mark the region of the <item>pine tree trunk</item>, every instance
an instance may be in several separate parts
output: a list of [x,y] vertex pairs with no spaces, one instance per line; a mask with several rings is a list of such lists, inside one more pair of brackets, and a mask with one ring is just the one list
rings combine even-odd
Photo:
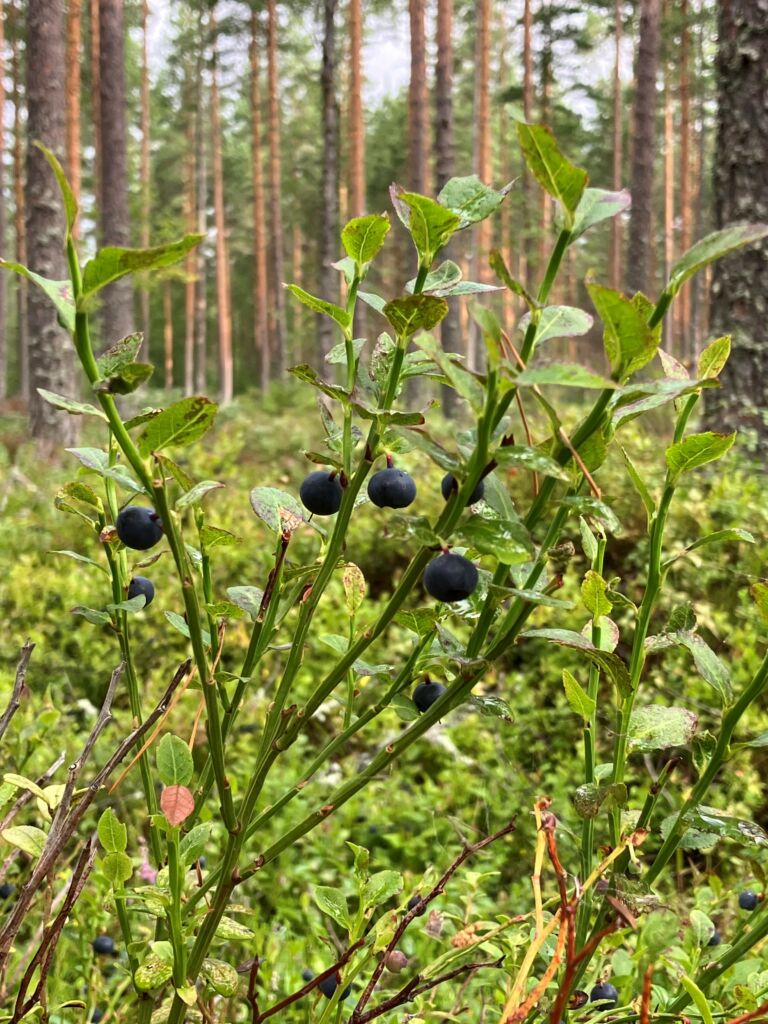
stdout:
[[[455,153],[454,147],[453,98],[453,44],[452,40],[453,0],[438,0],[436,32],[437,36],[437,60],[435,70],[435,94],[436,116],[435,148],[436,160],[436,188],[438,193],[454,174]],[[449,309],[440,326],[441,345],[447,351],[458,352],[462,349],[460,332],[458,303],[453,300],[448,303]],[[446,416],[450,417],[459,406],[455,390],[445,387],[442,394],[443,406]],[[444,258],[456,260],[456,240],[451,240],[444,251]]]
[[171,390],[173,386],[174,343],[173,320],[172,287],[171,278],[166,278],[163,283],[163,309],[164,327],[163,331],[164,343],[164,385],[166,390]]
[[632,207],[630,217],[626,277],[629,290],[651,293],[651,266],[654,160],[656,149],[656,85],[659,44],[659,25],[660,15],[659,0],[641,0],[639,37],[635,75],[636,87],[633,115],[633,150],[631,176]]
[[[705,23],[701,20],[696,35],[696,70],[695,79],[698,83],[697,110],[696,167],[691,176],[696,183],[695,218],[694,236],[701,239],[708,232],[709,203],[705,204],[706,180],[707,128],[707,104],[709,99],[708,92],[703,79],[706,58],[704,52]],[[700,273],[694,277],[692,284],[691,314],[693,343],[691,349],[691,358],[694,363],[698,357],[697,347],[705,336],[707,329],[706,309],[708,292],[706,275]]]
[[[481,181],[487,184],[491,184],[490,97],[490,30],[491,0],[475,0],[476,37],[475,42],[474,119],[474,169]],[[484,282],[488,280],[488,258],[491,246],[491,221],[485,218],[474,229],[474,234],[470,273],[473,280]],[[478,327],[473,321],[468,341],[467,364],[471,370],[478,370],[482,362],[481,347],[481,335]]]
[[[102,147],[101,211],[101,240],[103,246],[129,246],[131,241],[128,199],[126,120],[126,107],[124,73],[124,43],[123,0],[99,0],[100,82],[100,135]],[[133,332],[135,324],[133,306],[133,284],[130,275],[106,287],[101,294],[103,299],[102,312],[105,344],[110,344]]]
[[[81,0],[69,0],[67,18],[66,73],[65,91],[66,95],[66,169],[68,179],[76,200],[80,205],[81,187],[81,132],[80,125],[81,103],[80,64],[81,60],[82,8]],[[77,239],[79,228],[79,217],[73,226],[72,233]]]
[[[615,0],[614,19],[614,64],[613,87],[613,187],[616,192],[622,188],[623,168],[623,100],[621,76],[621,53],[623,10],[623,0]],[[611,287],[618,289],[621,283],[621,255],[622,245],[621,218],[618,216],[611,219],[611,258],[610,279]]]
[[262,145],[260,73],[258,41],[258,24],[256,12],[252,10],[251,16],[250,61],[251,144],[253,206],[253,243],[254,265],[253,290],[254,316],[254,342],[256,350],[260,355],[261,375],[261,387],[266,390],[270,379],[270,362],[268,316],[267,253]]
[[100,50],[99,0],[89,0],[90,60],[91,84],[91,102],[92,124],[94,155],[93,178],[93,189],[96,202],[99,208],[101,201],[101,186],[103,174],[102,162],[101,115]]
[[[196,255],[194,249],[185,258],[185,324],[184,347],[184,395],[189,396],[194,393],[194,353],[195,331],[195,275]],[[194,155],[195,133],[194,112],[188,107],[186,131],[186,142],[184,164],[184,193],[183,212],[186,233],[194,233],[196,229],[195,162]],[[187,82],[185,92],[189,101],[189,82]]]
[[[768,222],[768,105],[765,100],[768,75],[768,0],[732,0],[720,4],[717,60],[718,122],[714,169],[715,225],[718,229],[737,221]],[[721,378],[723,388],[706,393],[706,415],[712,429],[720,430],[753,427],[764,440],[768,432],[762,412],[768,405],[768,349],[764,330],[768,315],[768,242],[764,241],[715,263],[711,293],[711,318],[713,332],[733,335],[733,352]]]
[[[150,210],[151,204],[150,181],[150,110],[148,56],[147,52],[149,7],[147,0],[142,0],[141,14],[142,36],[142,55],[140,92],[141,96],[141,144],[140,167],[141,214],[140,233],[140,244],[143,249],[150,246]],[[141,321],[144,338],[144,353],[150,352],[150,297],[148,281],[143,281],[140,292]]]
[[210,9],[210,25],[213,38],[213,57],[211,67],[211,82],[210,99],[212,164],[214,199],[214,216],[216,240],[216,277],[218,350],[219,364],[219,399],[224,404],[231,402],[233,394],[232,324],[228,249],[225,218],[220,106],[218,84],[215,6]]
[[[498,139],[501,164],[500,170],[502,183],[506,184],[513,178],[511,157],[510,124],[507,104],[499,103]],[[504,7],[500,7],[498,11],[499,26],[498,31],[499,50],[498,69],[498,92],[503,93],[511,85],[507,55],[510,48],[510,33]],[[498,248],[513,275],[517,275],[517,269],[513,262],[512,233],[512,203],[510,198],[502,204],[499,221],[499,237]],[[514,317],[514,295],[510,290],[505,288],[502,294],[502,309],[503,325],[507,331],[511,331]]]
[[[668,279],[674,259],[675,175],[674,144],[674,119],[671,80],[671,69],[669,60],[665,58],[664,65],[664,233],[664,269],[665,279]],[[672,316],[668,316],[664,322],[663,333],[664,347],[671,352],[675,334],[672,323]],[[667,9],[665,4],[665,15]]]
[[[544,37],[541,55],[540,88],[540,122],[550,127],[553,71],[553,42],[551,17],[547,17],[543,25]],[[552,207],[553,201],[548,192],[542,189],[539,193],[540,197],[540,208],[537,265],[539,275],[543,274],[548,258],[548,254],[551,244]],[[550,13],[548,8],[546,14]]]
[[[680,140],[680,191],[679,195],[681,228],[680,233],[680,253],[687,252],[692,243],[691,174],[691,154],[690,150],[691,130],[690,88],[689,73],[690,41],[688,0],[680,0],[679,13],[682,22],[679,58]],[[679,315],[678,341],[681,358],[687,358],[689,350],[690,310],[691,297],[690,284],[685,284],[677,300]]]
[[[8,389],[8,361],[9,343],[6,320],[6,300],[7,288],[5,279],[7,275],[3,274],[0,280],[0,401],[6,397]],[[4,119],[0,117],[0,252],[6,252],[6,215],[5,192],[5,141]],[[0,111],[5,111],[5,73],[6,69],[4,27],[4,2],[0,0]]]
[[[15,258],[18,263],[27,266],[26,221],[23,163],[23,124],[21,90],[21,72],[18,35],[18,12],[14,2],[10,10],[14,23],[12,46],[12,98],[14,110],[13,153],[14,230],[15,240]],[[25,401],[29,400],[29,341],[27,296],[29,290],[27,280],[19,276],[16,281],[17,315],[17,362],[19,370],[19,395]]]
[[[334,17],[338,0],[324,0],[324,21],[321,82],[322,98],[323,170],[322,196],[323,202],[320,250],[320,277],[322,298],[331,301],[336,301],[338,276],[332,265],[337,255],[339,223],[338,204],[338,107],[336,93],[335,30]],[[318,342],[321,360],[329,352],[333,344],[333,325],[329,317],[318,315]]]
[[[523,17],[523,109],[525,122],[531,122],[533,113],[533,64],[532,41],[532,0],[524,0]],[[521,280],[525,283],[530,273],[533,254],[533,234],[531,229],[530,214],[533,191],[532,177],[524,164],[523,171],[523,200],[524,218],[521,236],[519,273]]]
[[350,0],[349,13],[350,39],[350,95],[349,118],[350,159],[349,181],[350,187],[349,193],[350,215],[355,218],[364,215],[366,206],[365,183],[365,134],[362,99],[363,78],[362,71],[362,43],[363,39],[362,18],[362,0]]
[[[207,160],[205,122],[204,58],[206,30],[203,9],[201,5],[198,24],[198,47],[196,75],[195,158],[197,214],[197,233],[205,235],[208,227],[207,214]],[[195,391],[203,394],[207,389],[207,262],[202,246],[198,246],[196,250],[195,347]]]
[[[28,293],[28,311],[30,335],[30,424],[32,436],[40,440],[45,448],[52,450],[76,440],[78,418],[59,411],[41,399],[35,389],[40,388],[75,397],[76,387],[73,347],[66,331],[59,325],[55,309],[40,288],[31,288]],[[65,56],[64,39],[64,13],[62,0],[27,0],[27,53],[35,57],[27,61],[27,129],[31,139],[44,139],[48,147],[63,161],[66,147],[66,110],[64,90],[50,87],[52,82],[63,81]],[[38,147],[29,146],[27,153],[27,229],[29,267],[37,273],[54,280],[65,279],[67,270],[62,241],[65,223],[62,199],[54,175]]]
[[426,73],[426,52],[424,0],[409,0],[410,38],[410,50],[411,62],[408,109],[409,188],[418,193],[427,194],[429,187],[429,181],[427,157],[428,137],[428,99]]
[[277,19],[276,0],[267,0],[267,65],[268,113],[269,189],[270,229],[270,265],[272,270],[270,312],[270,349],[274,356],[276,373],[280,378],[284,376],[288,363],[285,328],[284,269],[284,248],[282,214],[279,89],[277,58]]

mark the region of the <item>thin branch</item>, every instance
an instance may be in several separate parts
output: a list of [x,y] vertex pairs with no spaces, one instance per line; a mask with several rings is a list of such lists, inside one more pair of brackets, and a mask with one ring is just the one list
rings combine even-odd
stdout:
[[298,1001],[318,986],[322,981],[337,974],[340,969],[349,961],[354,954],[364,943],[365,939],[361,938],[351,946],[347,950],[337,962],[313,978],[303,987],[267,1009],[257,1016],[253,1016],[253,1024],[258,1024],[284,1009],[288,1006]]
[[17,665],[13,689],[6,709],[0,718],[0,738],[1,740],[11,720],[20,706],[22,696],[26,688],[26,678],[28,665],[35,645],[28,639],[21,650],[21,654]]
[[652,962],[647,968],[644,974],[640,1013],[640,1020],[639,1024],[650,1024],[650,1006],[652,991],[652,981],[654,966]]

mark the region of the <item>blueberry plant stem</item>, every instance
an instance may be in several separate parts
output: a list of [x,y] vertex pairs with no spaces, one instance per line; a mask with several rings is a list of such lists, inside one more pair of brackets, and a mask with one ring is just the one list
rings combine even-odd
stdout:
[[180,861],[179,840],[179,831],[177,827],[169,828],[167,845],[168,853],[168,865],[170,900],[170,905],[167,911],[169,933],[174,952],[173,977],[176,988],[186,986],[186,950],[183,932],[181,914],[181,901],[183,885],[183,869]]

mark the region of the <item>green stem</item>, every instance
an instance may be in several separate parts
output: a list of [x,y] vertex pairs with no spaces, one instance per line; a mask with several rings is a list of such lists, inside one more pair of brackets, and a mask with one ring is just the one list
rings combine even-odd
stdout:
[[169,875],[170,903],[167,913],[170,937],[174,952],[174,967],[173,976],[175,988],[186,986],[186,950],[183,933],[181,911],[181,900],[183,884],[183,869],[180,861],[179,830],[176,826],[169,830],[168,837],[168,871]]
[[542,305],[546,302],[566,251],[571,240],[571,232],[564,228],[560,233],[552,253],[537,295],[537,301]]

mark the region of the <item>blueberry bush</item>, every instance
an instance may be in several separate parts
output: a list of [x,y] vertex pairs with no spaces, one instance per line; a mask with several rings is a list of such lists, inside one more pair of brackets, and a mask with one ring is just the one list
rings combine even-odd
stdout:
[[[177,264],[200,240],[199,235],[147,250],[105,248],[81,267],[71,232],[77,206],[55,156],[45,151],[65,201],[70,282],[48,282],[13,264],[47,292],[69,332],[91,393],[89,402],[44,392],[51,404],[93,422],[94,445],[68,451],[81,467],[56,492],[55,507],[73,518],[72,547],[53,552],[93,574],[92,603],[75,606],[80,640],[61,627],[36,655],[24,644],[0,723],[3,748],[0,961],[2,1020],[251,1021],[365,1022],[376,1019],[515,1021],[550,1019],[752,1018],[767,1011],[768,966],[758,955],[768,929],[761,855],[768,840],[726,781],[742,751],[764,748],[768,731],[747,739],[743,731],[768,683],[768,662],[750,650],[751,627],[742,631],[743,656],[731,671],[711,641],[724,624],[692,591],[705,574],[727,591],[726,559],[756,539],[740,525],[698,530],[715,517],[716,497],[670,542],[670,511],[705,466],[728,456],[736,436],[692,430],[697,405],[729,359],[730,338],[713,339],[690,371],[660,348],[663,321],[684,283],[707,264],[768,235],[768,226],[739,224],[706,237],[679,260],[657,301],[586,282],[602,331],[608,372],[552,360],[549,342],[590,332],[592,314],[548,301],[569,247],[627,207],[627,195],[592,188],[544,127],[519,123],[518,137],[530,173],[559,206],[558,236],[539,287],[514,280],[498,251],[490,256],[499,287],[472,283],[441,253],[453,234],[495,214],[507,195],[471,177],[451,179],[435,200],[392,186],[391,203],[415,250],[415,273],[391,301],[369,290],[366,278],[393,227],[386,213],[356,218],[342,230],[338,296],[317,297],[288,284],[292,298],[335,323],[340,340],[327,359],[337,378],[301,364],[291,374],[319,396],[316,436],[304,453],[311,466],[290,490],[264,478],[249,493],[257,528],[247,543],[234,531],[219,480],[198,473],[218,407],[203,395],[127,411],[153,370],[139,359],[141,336],[122,338],[97,356],[88,323],[102,288],[121,277]],[[483,370],[471,370],[432,334],[454,301],[504,287],[527,310],[515,329],[482,305],[471,310],[484,346]],[[110,662],[110,683],[63,710],[49,691],[29,693],[29,673],[71,642],[69,673]],[[729,892],[704,859],[724,840],[749,867],[739,896]],[[455,390],[464,407],[455,423],[414,405],[426,386]],[[668,424],[664,455],[655,442],[637,463],[638,420],[649,415]],[[352,330],[359,302],[373,309],[384,327],[372,346]],[[385,546],[402,559],[375,595],[371,574]],[[754,578],[752,624],[768,621],[768,585]],[[622,549],[620,522],[631,518],[645,538],[630,552]],[[48,757],[77,716],[78,749]],[[526,780],[524,766],[538,747],[547,772]],[[455,725],[442,746],[434,741],[441,721]],[[368,520],[368,547],[355,547]],[[589,405],[561,397],[594,395]],[[509,739],[516,715],[524,731]]]

